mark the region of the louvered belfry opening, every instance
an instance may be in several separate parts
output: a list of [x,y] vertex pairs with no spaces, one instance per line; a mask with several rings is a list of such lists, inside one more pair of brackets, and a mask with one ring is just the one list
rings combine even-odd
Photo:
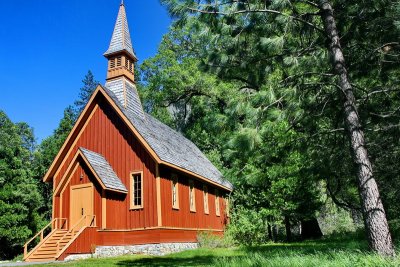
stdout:
[[103,54],[109,61],[107,75],[107,81],[114,80],[120,78],[126,78],[130,80],[130,82],[134,83],[134,64],[137,60],[136,56],[133,50],[132,42],[130,36],[127,18],[124,4],[121,3],[118,14],[114,29],[111,40],[108,50]]

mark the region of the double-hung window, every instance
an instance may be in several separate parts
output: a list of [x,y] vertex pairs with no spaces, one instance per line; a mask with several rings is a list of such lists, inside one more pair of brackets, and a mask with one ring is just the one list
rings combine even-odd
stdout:
[[217,189],[215,189],[215,206],[216,216],[220,216],[220,202],[219,193]]
[[189,180],[189,195],[190,211],[192,212],[196,212],[195,194],[195,192],[194,184],[193,180]]
[[175,174],[173,174],[171,178],[172,182],[171,184],[172,188],[172,208],[175,209],[179,209],[179,199],[178,182],[178,176]]
[[138,209],[143,208],[143,172],[139,171],[141,172],[132,172],[131,175],[130,188],[131,196],[130,205],[130,209]]
[[204,206],[204,210],[205,214],[209,214],[209,208],[208,193],[208,188],[205,184],[203,187]]

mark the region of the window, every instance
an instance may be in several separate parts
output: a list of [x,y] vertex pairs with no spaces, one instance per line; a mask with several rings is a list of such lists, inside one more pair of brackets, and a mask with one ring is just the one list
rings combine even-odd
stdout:
[[227,196],[225,199],[225,212],[227,217],[230,217],[230,215],[229,208],[230,210],[229,203],[229,199]]
[[195,197],[195,193],[194,184],[193,180],[189,180],[189,194],[190,210],[192,212],[196,212]]
[[173,174],[172,177],[172,208],[175,209],[179,209],[179,201],[178,184],[178,176],[175,174]]
[[217,189],[215,191],[215,205],[216,215],[219,216],[220,216],[220,206],[219,193]]
[[117,67],[121,66],[121,56],[120,56],[118,57],[117,58]]
[[132,73],[133,69],[133,64],[130,60],[129,62],[129,69]]
[[206,185],[204,185],[203,188],[204,205],[204,210],[205,214],[209,214],[209,210],[208,197],[208,189]]
[[130,189],[131,192],[130,209],[138,209],[143,208],[143,172],[133,172],[131,175]]

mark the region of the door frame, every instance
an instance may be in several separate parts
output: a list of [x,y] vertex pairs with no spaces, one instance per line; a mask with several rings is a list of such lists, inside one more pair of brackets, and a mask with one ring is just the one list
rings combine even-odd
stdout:
[[[93,214],[91,215],[95,215],[94,204],[94,186],[92,182],[83,184],[75,185],[71,185],[70,188],[69,211],[70,209],[69,218],[70,221],[69,228],[73,227],[71,218],[72,216],[72,191],[76,189],[85,188],[89,187],[91,190],[90,196],[91,194],[90,201],[90,205],[92,208]],[[74,223],[76,223],[75,221]]]

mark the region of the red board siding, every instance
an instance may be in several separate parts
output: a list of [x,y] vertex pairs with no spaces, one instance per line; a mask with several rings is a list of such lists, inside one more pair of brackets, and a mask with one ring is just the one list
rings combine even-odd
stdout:
[[[143,171],[144,187],[144,208],[139,210],[129,210],[129,206],[130,196],[117,193],[107,192],[107,213],[106,224],[108,229],[127,229],[147,227],[152,227],[157,225],[156,189],[155,184],[155,162],[124,123],[112,109],[111,107],[104,103],[100,103],[98,108],[90,119],[87,125],[83,130],[67,159],[61,167],[61,171],[57,175],[54,180],[56,187],[67,169],[79,147],[83,147],[103,155],[128,189],[129,185],[130,173],[133,171]],[[63,210],[69,210],[69,200],[65,201],[68,197],[65,190],[63,198]],[[96,213],[97,218],[100,226],[101,217],[101,213]],[[61,217],[57,208],[55,211],[55,217]],[[94,202],[101,206],[101,199]],[[94,185],[98,184],[95,180]]]
[[90,253],[94,252],[96,246],[99,242],[98,241],[98,234],[96,230],[96,228],[86,228],[74,241],[64,252],[59,258],[58,260],[64,260],[66,256],[70,255],[71,254],[81,254]]
[[[204,209],[203,187],[204,183],[178,172],[173,172],[178,175],[179,208],[178,210],[172,208],[172,198],[171,175],[173,171],[169,168],[164,167],[160,169],[161,181],[162,216],[163,226],[168,227],[193,228],[208,229],[218,229],[222,230],[226,224],[227,220],[225,213],[225,202],[222,197],[222,196],[226,194],[222,189],[219,189],[220,199],[220,216],[216,216],[215,205],[215,198],[214,189],[216,188],[211,185],[207,185],[208,189],[209,205],[209,214],[205,214]],[[190,212],[189,195],[189,179],[193,179],[195,190],[195,194],[196,212]]]
[[[199,232],[194,230],[165,229],[147,229],[149,230],[133,231],[98,231],[98,240],[104,245],[131,245],[151,243],[186,242],[197,242],[197,236]],[[217,235],[222,235],[222,232],[213,232]]]
[[[123,245],[168,242],[195,242],[199,229],[212,229],[223,230],[227,221],[223,196],[229,192],[219,189],[220,199],[220,216],[216,216],[214,186],[208,183],[209,201],[209,214],[205,214],[204,210],[203,189],[203,182],[180,172],[176,172],[169,167],[160,166],[160,182],[162,227],[181,228],[187,229],[144,229],[158,226],[156,191],[156,163],[134,135],[108,104],[103,103],[97,98],[99,105],[77,137],[77,142],[71,147],[71,151],[54,179],[56,188],[70,164],[74,164],[73,159],[79,147],[83,147],[103,155],[128,189],[130,185],[130,174],[134,171],[143,171],[144,200],[142,209],[130,210],[131,193],[125,194],[106,191],[106,229],[119,230],[124,231],[94,231],[90,228],[86,229],[63,255],[78,253],[88,253],[96,245]],[[102,201],[101,196],[102,190],[98,182],[87,167],[84,162],[78,159],[79,166],[71,175],[70,181],[66,185],[60,196],[55,197],[54,211],[55,217],[69,218],[70,190],[71,185],[90,183],[95,184],[94,197],[94,209],[97,226],[103,228],[102,221]],[[178,174],[179,192],[179,210],[172,209],[171,172]],[[195,190],[196,212],[191,212],[189,205],[189,179],[194,180]],[[144,230],[129,231],[133,229],[142,229]],[[79,179],[83,173],[83,180]],[[216,232],[217,235],[223,232]]]
[[[71,174],[70,181],[65,185],[63,190],[60,196],[62,208],[56,212],[63,218],[67,218],[70,223],[70,190],[71,186],[91,183],[95,185],[94,186],[93,201],[94,205],[93,209],[96,216],[96,225],[101,226],[101,217],[102,213],[101,202],[101,194],[102,190],[96,179],[82,161],[77,161],[78,166],[77,169]],[[73,225],[68,224],[70,228]],[[82,174],[82,179],[80,178]]]

